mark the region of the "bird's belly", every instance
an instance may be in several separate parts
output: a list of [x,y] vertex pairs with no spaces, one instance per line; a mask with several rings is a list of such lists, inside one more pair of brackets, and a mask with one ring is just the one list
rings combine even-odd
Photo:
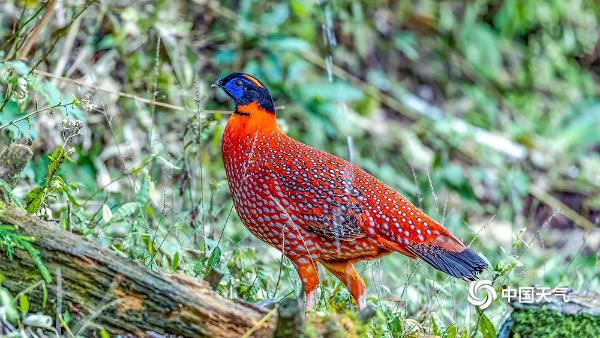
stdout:
[[234,174],[229,176],[230,190],[236,211],[242,222],[253,235],[280,250],[286,245],[290,245],[295,242],[295,236],[289,232],[288,216],[283,209],[278,206],[279,201],[270,195],[266,179],[253,176],[239,177]]
[[240,218],[249,231],[258,238],[279,250],[291,259],[300,258],[328,261],[334,260],[363,259],[373,258],[385,254],[376,241],[370,238],[361,238],[351,241],[337,241],[309,231],[289,220],[289,215],[279,208],[278,202],[270,205],[259,207],[252,207],[249,202],[255,198],[257,201],[264,200],[264,196],[257,195],[235,202],[237,212]]
[[322,246],[323,250],[321,251],[319,259],[324,261],[347,260],[358,260],[375,258],[387,254],[386,250],[382,249],[380,245],[374,240],[365,236],[364,238],[360,238],[350,241],[337,241],[334,239],[326,238]]

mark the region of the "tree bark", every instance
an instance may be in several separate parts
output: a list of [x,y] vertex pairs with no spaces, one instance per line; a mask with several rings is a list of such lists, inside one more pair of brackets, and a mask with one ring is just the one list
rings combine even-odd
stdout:
[[[44,312],[53,311],[59,303],[63,311],[68,310],[73,317],[71,332],[83,335],[97,324],[114,334],[141,336],[151,336],[155,333],[188,337],[238,337],[257,327],[258,321],[267,314],[265,310],[241,302],[225,299],[216,294],[207,284],[182,275],[172,275],[166,276],[148,269],[111,251],[72,233],[61,230],[54,224],[40,220],[0,201],[0,225],[16,225],[20,234],[34,237],[33,245],[40,253],[43,261],[52,274],[52,284],[46,286],[48,293],[48,304]],[[18,250],[11,261],[0,253],[0,273],[7,278],[1,285],[15,294],[43,279],[27,253]],[[42,287],[36,287],[28,295],[32,310],[41,310],[43,296]],[[260,337],[269,336],[274,331],[275,318],[268,318],[251,336]]]

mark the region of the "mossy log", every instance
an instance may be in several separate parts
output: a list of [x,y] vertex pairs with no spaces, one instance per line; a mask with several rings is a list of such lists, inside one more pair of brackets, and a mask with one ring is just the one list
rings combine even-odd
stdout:
[[[240,302],[225,299],[216,294],[207,283],[197,281],[189,277],[177,275],[163,275],[122,257],[111,251],[72,233],[61,230],[54,224],[40,220],[0,201],[0,224],[17,226],[20,233],[34,238],[33,246],[40,251],[42,260],[52,274],[52,283],[46,285],[48,292],[48,302],[45,312],[51,312],[58,307],[69,311],[73,317],[71,331],[85,336],[82,330],[89,333],[90,323],[98,324],[113,334],[140,336],[170,335],[188,337],[239,337],[254,328],[253,336],[259,337],[268,336],[275,330],[275,317],[257,323],[268,314],[265,310]],[[11,261],[0,254],[0,272],[7,278],[1,285],[15,294],[43,279],[29,254],[18,250]],[[33,311],[42,310],[43,288],[36,287],[28,295]]]
[[600,337],[600,294],[592,292],[571,291],[564,297],[557,295],[549,296],[547,300],[525,303],[511,302],[514,310],[509,318],[502,327],[498,335],[499,338],[549,337],[573,337],[577,338],[588,337]]

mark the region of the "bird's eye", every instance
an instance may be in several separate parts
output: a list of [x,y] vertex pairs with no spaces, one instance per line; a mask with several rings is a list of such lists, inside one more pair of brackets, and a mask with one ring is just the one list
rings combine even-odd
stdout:
[[235,86],[238,87],[242,87],[242,82],[241,80],[237,80],[235,83]]

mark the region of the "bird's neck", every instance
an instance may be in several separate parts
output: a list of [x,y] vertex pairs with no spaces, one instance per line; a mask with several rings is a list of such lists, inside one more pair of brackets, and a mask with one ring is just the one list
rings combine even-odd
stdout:
[[249,134],[264,133],[270,133],[274,131],[279,132],[274,112],[267,111],[262,106],[255,102],[252,102],[244,105],[237,105],[236,109],[230,118],[227,124],[226,130],[239,136],[244,136]]
[[[245,152],[252,148],[253,149],[264,144],[266,146],[265,140],[271,140],[275,136],[282,134],[277,125],[275,114],[264,109],[259,105],[255,103],[251,103],[246,105],[238,105],[235,111],[230,118],[224,131],[222,148],[224,156],[232,155],[239,152]],[[263,142],[255,142],[260,139]]]

